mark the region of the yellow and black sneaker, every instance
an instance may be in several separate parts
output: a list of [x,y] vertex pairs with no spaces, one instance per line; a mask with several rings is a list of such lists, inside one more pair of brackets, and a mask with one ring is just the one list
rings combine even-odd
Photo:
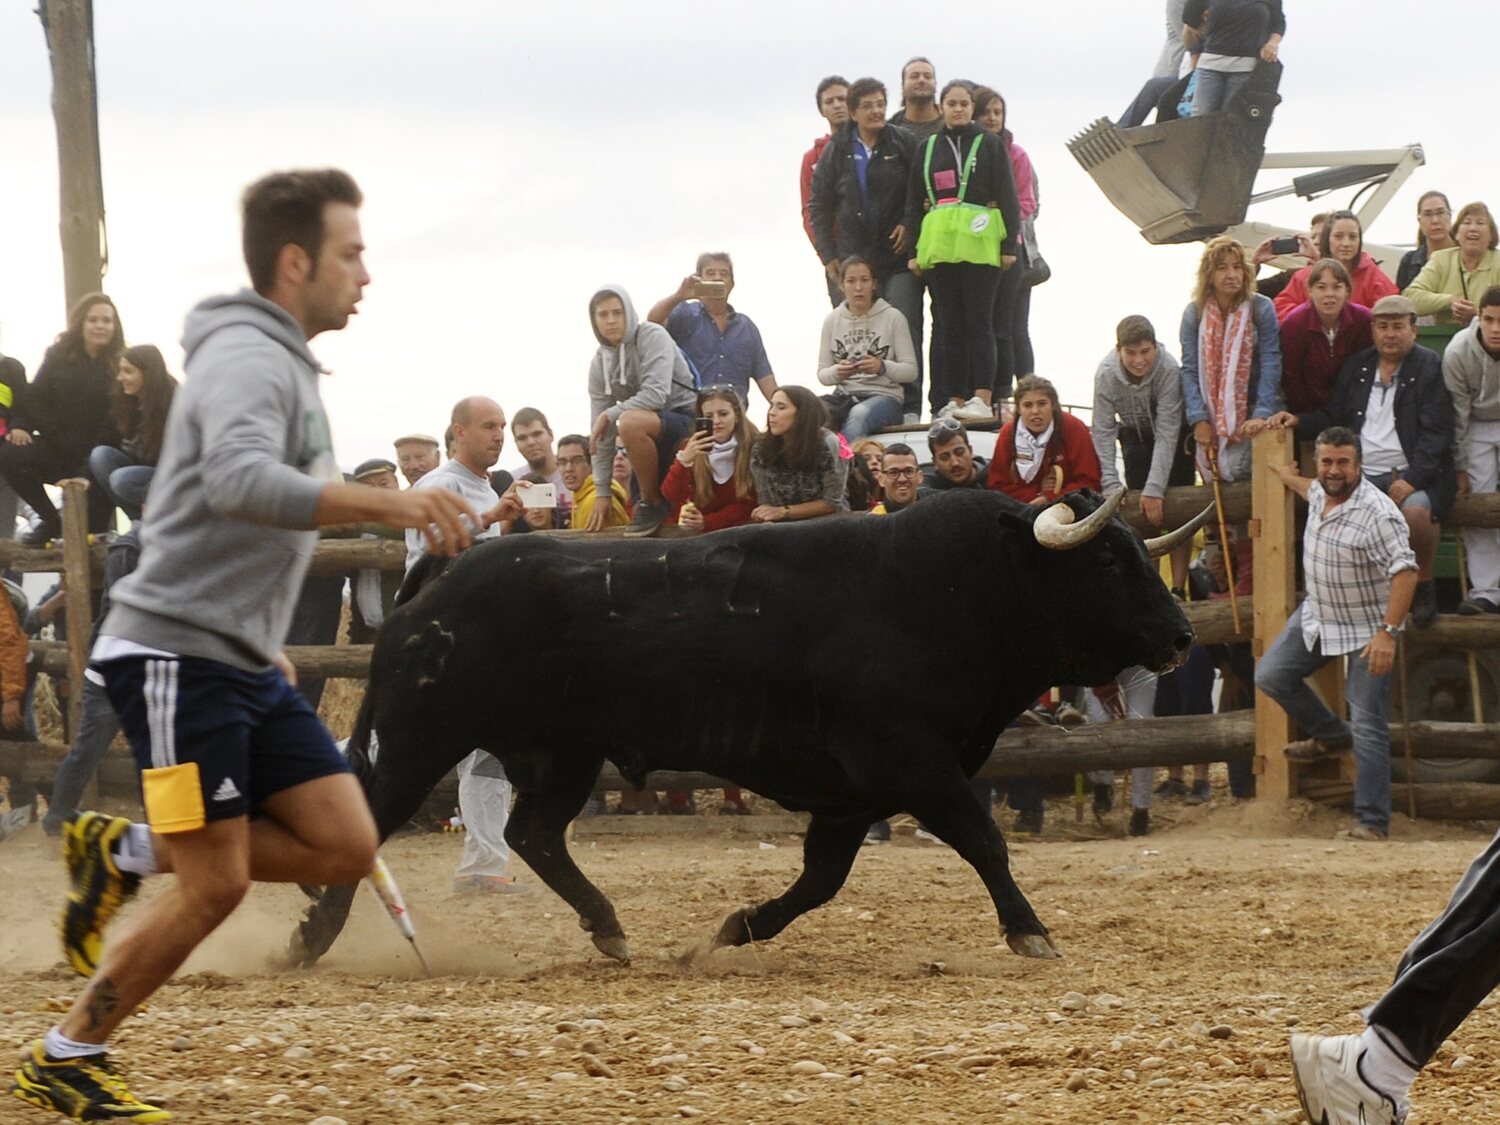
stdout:
[[119,871],[110,849],[131,825],[128,819],[95,812],[85,812],[65,824],[63,840],[63,853],[69,876],[70,888],[60,923],[64,953],[72,968],[82,976],[91,976],[96,971],[102,951],[104,929],[127,901],[137,893],[141,880],[137,875]]
[[172,1116],[167,1110],[142,1102],[131,1093],[105,1054],[55,1061],[45,1055],[42,1039],[37,1039],[25,1050],[21,1066],[16,1073],[11,1092],[17,1098],[40,1108],[57,1112],[70,1119],[81,1122],[119,1120],[145,1125],[169,1121]]

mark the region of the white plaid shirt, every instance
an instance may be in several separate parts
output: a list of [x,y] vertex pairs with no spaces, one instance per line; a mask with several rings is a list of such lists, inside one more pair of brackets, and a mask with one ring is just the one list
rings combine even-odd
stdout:
[[1351,497],[1324,514],[1326,495],[1319,482],[1312,482],[1307,496],[1309,510],[1304,537],[1304,570],[1307,595],[1302,608],[1303,641],[1310,651],[1321,637],[1323,655],[1332,656],[1360,650],[1380,630],[1388,605],[1392,575],[1417,568],[1407,525],[1396,503],[1362,476]]

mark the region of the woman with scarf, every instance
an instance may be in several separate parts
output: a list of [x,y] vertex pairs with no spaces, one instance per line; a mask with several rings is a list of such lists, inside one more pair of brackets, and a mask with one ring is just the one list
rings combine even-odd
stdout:
[[964,422],[993,419],[991,402],[996,366],[993,314],[1002,270],[1015,267],[1022,218],[1011,166],[1001,139],[975,123],[972,86],[955,80],[943,88],[941,99],[943,127],[915,150],[908,193],[906,230],[922,232],[909,267],[924,274],[933,303],[935,354],[942,364],[935,363],[930,400],[935,417],[953,416]]
[[[1251,438],[1266,428],[1267,420],[1281,408],[1282,361],[1279,327],[1272,302],[1255,291],[1255,271],[1248,248],[1230,236],[1220,235],[1207,242],[1200,261],[1194,298],[1184,311],[1180,327],[1181,372],[1186,420],[1196,442],[1198,468],[1205,481],[1212,481],[1215,469],[1221,482],[1248,480],[1251,474]],[[1235,570],[1237,593],[1249,593],[1249,539],[1239,538]]]
[[1073,415],[1061,411],[1056,387],[1042,376],[1026,375],[1017,383],[1015,391],[1015,417],[1000,429],[988,474],[987,487],[1036,506],[1048,505],[1067,492],[1084,489],[1101,490],[1101,465],[1088,427]]
[[[1337,260],[1349,274],[1351,283],[1350,301],[1370,309],[1381,297],[1398,293],[1395,283],[1362,247],[1362,223],[1352,211],[1338,211],[1329,215],[1322,227],[1317,244],[1320,258]],[[1308,284],[1312,266],[1308,265],[1296,272],[1274,302],[1277,318],[1284,321],[1299,306],[1309,299]]]
[[744,406],[733,386],[721,385],[700,390],[696,400],[696,417],[710,419],[711,430],[695,432],[679,447],[662,487],[662,494],[674,509],[667,521],[693,533],[711,532],[748,523],[757,500],[750,469],[751,452],[758,432],[745,415]]

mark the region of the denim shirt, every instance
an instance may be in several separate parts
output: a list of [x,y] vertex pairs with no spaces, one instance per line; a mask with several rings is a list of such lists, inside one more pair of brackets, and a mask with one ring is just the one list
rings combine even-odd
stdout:
[[[1281,385],[1282,371],[1279,323],[1271,300],[1258,294],[1253,297],[1252,316],[1256,339],[1247,394],[1249,417],[1255,419],[1269,418],[1281,408]],[[1200,386],[1199,326],[1200,314],[1196,303],[1190,303],[1184,311],[1180,331],[1182,388],[1188,426],[1211,419]]]

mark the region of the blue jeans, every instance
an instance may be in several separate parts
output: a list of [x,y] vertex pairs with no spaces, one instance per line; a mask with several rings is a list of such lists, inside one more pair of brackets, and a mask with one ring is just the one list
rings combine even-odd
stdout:
[[840,431],[850,445],[881,427],[901,424],[903,416],[903,402],[879,393],[862,398],[850,411]]
[[1225,108],[1236,92],[1248,82],[1252,72],[1226,72],[1201,69],[1197,73],[1196,89],[1193,105],[1193,117],[1202,116],[1218,112]]
[[154,466],[142,465],[122,450],[109,446],[97,446],[90,454],[88,464],[90,474],[132,521],[140,519],[147,492],[155,471]]
[[74,815],[88,783],[93,776],[120,727],[119,722],[104,687],[85,676],[83,687],[81,723],[69,752],[59,765],[54,779],[50,804],[43,823],[44,829],[48,834],[57,834],[66,819]]
[[906,318],[915,354],[918,374],[915,380],[903,385],[903,400],[904,412],[921,414],[921,394],[924,369],[924,286],[922,280],[908,271],[902,271],[891,276],[883,282],[881,295]]
[[1374,676],[1356,651],[1348,654],[1345,695],[1351,718],[1347,724],[1329,709],[1308,684],[1305,679],[1334,658],[1322,655],[1321,640],[1309,652],[1302,636],[1303,604],[1292,616],[1286,626],[1256,667],[1256,685],[1279,704],[1306,736],[1326,741],[1345,739],[1352,733],[1356,772],[1354,806],[1357,822],[1384,832],[1388,830],[1391,803],[1390,744],[1387,710],[1390,675]]

